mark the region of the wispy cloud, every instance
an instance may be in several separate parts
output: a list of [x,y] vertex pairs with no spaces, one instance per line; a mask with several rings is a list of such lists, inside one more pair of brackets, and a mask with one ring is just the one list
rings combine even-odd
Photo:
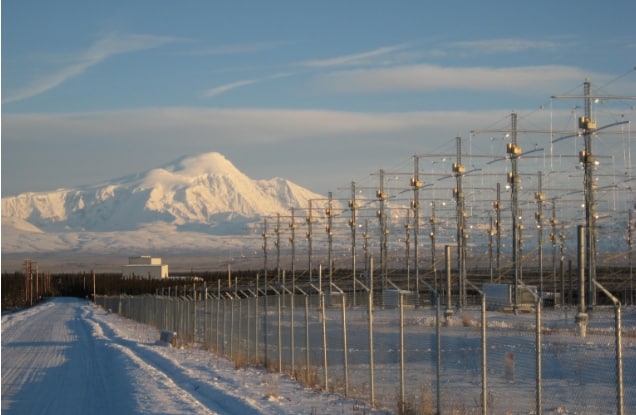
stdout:
[[[417,152],[455,151],[455,137],[471,130],[483,128],[485,120],[501,119],[510,109],[495,109],[479,111],[362,112],[295,109],[263,109],[259,108],[237,109],[174,107],[129,110],[38,114],[3,114],[3,150],[12,155],[3,166],[3,190],[11,194],[93,181],[97,181],[156,167],[158,160],[170,161],[179,155],[218,151],[237,161],[258,177],[268,174],[291,178],[299,183],[327,191],[327,187],[358,177],[366,181],[369,172],[394,160],[411,162],[411,155]],[[548,125],[553,119],[571,119],[569,107],[558,114],[551,111],[533,111],[523,117],[523,125]],[[94,155],[97,148],[104,157],[88,157],[92,164],[78,182],[77,150],[82,148]],[[36,172],[25,177],[16,160],[36,160],[30,162]],[[44,148],[57,153],[53,156],[46,151],[32,152],[31,148]],[[492,141],[485,139],[474,143],[482,142],[486,152]],[[147,156],[149,143],[153,150],[152,157]],[[48,181],[53,171],[57,177]]]
[[231,44],[215,46],[206,48],[196,49],[185,52],[188,55],[198,55],[202,56],[211,55],[228,55],[252,53],[265,51],[289,44],[290,42],[278,41],[280,42],[260,42],[236,44]]
[[217,96],[234,89],[249,85],[258,82],[257,80],[241,80],[219,86],[204,91],[203,96],[208,98]]
[[82,52],[73,60],[76,62],[56,72],[34,80],[27,85],[7,95],[3,100],[3,104],[19,101],[36,96],[57,87],[64,82],[80,75],[92,67],[115,55],[153,48],[178,41],[178,39],[171,37],[137,34],[110,34],[100,38],[86,50]]
[[507,38],[505,39],[491,39],[455,42],[448,44],[452,48],[461,49],[472,54],[485,54],[508,53],[516,53],[536,49],[544,50],[549,49],[555,49],[559,46],[557,43],[549,41],[538,41],[519,39]]
[[563,82],[577,82],[589,75],[578,68],[563,66],[533,66],[494,68],[480,67],[448,67],[424,64],[386,68],[339,71],[319,76],[313,81],[318,89],[347,93],[392,92],[410,92],[449,89],[479,90],[490,91],[514,90],[520,92],[535,90],[538,86],[545,87],[550,87]]
[[203,92],[203,96],[208,98],[215,97],[222,94],[232,90],[253,84],[261,82],[268,80],[286,77],[293,75],[293,73],[288,72],[284,72],[256,79],[252,79],[240,80],[222,85],[212,88],[208,89]]
[[406,49],[409,46],[405,44],[395,45],[396,46],[383,47],[369,51],[355,54],[347,55],[324,59],[310,60],[300,62],[298,65],[302,67],[315,68],[322,68],[359,65],[377,64],[379,58],[386,58],[387,56]]

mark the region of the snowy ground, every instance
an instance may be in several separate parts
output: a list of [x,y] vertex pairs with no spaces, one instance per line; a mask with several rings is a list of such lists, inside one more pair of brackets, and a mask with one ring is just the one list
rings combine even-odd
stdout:
[[76,299],[53,299],[42,305],[17,313],[2,316],[2,414],[9,414],[290,414],[379,414],[383,412],[370,409],[360,402],[344,399],[336,394],[327,394],[305,389],[287,377],[253,368],[235,369],[233,364],[206,351],[195,348],[175,349],[158,344],[159,331],[128,320]]

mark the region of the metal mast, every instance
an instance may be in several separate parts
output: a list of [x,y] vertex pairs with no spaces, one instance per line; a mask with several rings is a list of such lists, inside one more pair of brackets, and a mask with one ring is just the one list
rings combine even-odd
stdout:
[[521,263],[519,255],[520,242],[519,237],[520,226],[517,221],[521,219],[520,212],[518,206],[518,190],[519,178],[517,166],[517,157],[521,154],[522,150],[517,144],[517,113],[511,113],[511,142],[507,144],[507,151],[511,160],[512,170],[508,175],[508,182],[511,187],[512,228],[512,259],[514,268],[513,293],[513,309],[516,314],[518,307],[518,288],[520,276],[520,267]]
[[382,168],[379,173],[380,179],[380,186],[376,193],[376,196],[379,201],[380,205],[377,215],[379,220],[380,234],[381,239],[380,248],[381,265],[383,278],[383,288],[386,288],[387,274],[387,265],[388,231],[386,222],[385,203],[387,199],[387,195],[384,189],[384,171]]
[[[592,119],[591,108],[592,99],[611,100],[609,99],[634,100],[636,96],[617,96],[591,95],[591,83],[586,79],[583,85],[583,96],[552,96],[553,99],[584,99],[584,115],[578,119],[578,126],[584,137],[584,150],[579,153],[579,159],[584,168],[585,224],[585,265],[588,269],[587,308],[593,307],[596,303],[595,293],[596,289],[594,282],[596,278],[596,261],[597,257],[596,246],[596,221],[597,217],[594,193],[595,184],[593,172],[598,163],[593,155],[592,146],[592,134],[610,127],[628,123],[629,121],[616,122],[597,128],[597,123]],[[576,134],[559,138],[551,142],[554,142],[574,136],[579,136]]]
[[489,221],[488,238],[489,266],[490,282],[492,283],[494,279],[493,262],[493,237],[495,234],[495,230],[493,220],[492,213],[489,213]]
[[407,268],[407,290],[411,291],[410,290],[410,231],[411,227],[410,220],[410,210],[406,209],[406,221],[404,226],[405,230],[405,260]]
[[419,204],[420,206],[419,190],[422,186],[422,183],[419,178],[419,157],[415,155],[413,156],[414,164],[414,169],[413,176],[410,183],[413,190],[413,199],[411,202],[411,208],[413,209],[414,217],[414,230],[413,234],[414,238],[414,265],[415,279],[416,301],[418,307],[420,302],[419,273],[418,242],[419,228]]
[[295,295],[295,231],[296,227],[295,220],[295,212],[294,207],[290,207],[291,215],[291,221],[289,226],[291,233],[289,240],[291,244],[291,262],[292,284],[292,291]]
[[265,217],[264,222],[264,229],[262,234],[263,240],[264,265],[264,274],[266,285],[267,287],[267,270],[268,266],[267,261],[267,248],[268,250],[267,241],[267,220]]
[[442,283],[438,288],[438,281],[436,265],[437,261],[436,256],[436,222],[437,220],[435,210],[435,201],[431,201],[431,215],[429,219],[431,230],[429,235],[431,240],[431,267],[434,280],[434,287],[436,290],[441,289],[443,292],[443,287]]
[[465,239],[467,235],[465,231],[465,206],[464,195],[462,185],[462,178],[466,171],[464,166],[461,163],[461,137],[457,137],[457,162],[452,164],[452,169],[456,177],[456,187],[453,192],[456,200],[457,239],[458,260],[458,271],[459,299],[458,304],[459,308],[465,307],[466,286],[465,282],[466,264],[466,258]]
[[306,235],[308,243],[308,265],[309,279],[310,283],[313,283],[313,276],[312,271],[313,273],[312,258],[312,220],[313,222],[312,213],[312,200],[309,200],[308,213],[306,220],[308,228]]
[[331,285],[333,277],[333,261],[332,257],[333,245],[333,233],[332,229],[333,221],[332,195],[332,192],[328,192],[328,207],[324,210],[328,220],[328,223],[326,227],[326,231],[328,236],[328,258],[329,280],[330,284],[329,288],[331,292],[332,287]]
[[583,129],[584,139],[584,150],[580,154],[580,161],[584,167],[584,186],[585,206],[586,228],[586,254],[588,273],[588,287],[587,292],[588,298],[586,303],[589,309],[595,305],[595,287],[594,282],[596,278],[596,211],[594,193],[594,180],[593,173],[595,165],[595,160],[592,153],[592,135],[591,130],[596,128],[596,122],[592,120],[591,113],[590,82],[586,80],[584,83],[584,117],[579,120],[579,128]]
[[368,254],[369,247],[368,240],[370,236],[368,230],[368,219],[365,219],[365,222],[363,236],[364,242],[363,247],[364,253],[365,273],[368,277],[370,272],[369,267],[369,252]]
[[281,278],[280,255],[280,213],[277,213],[277,220],[276,225],[274,230],[276,235],[275,245],[277,253],[276,258],[277,281],[279,285],[281,282]]
[[351,216],[349,220],[349,224],[351,231],[351,261],[353,280],[353,287],[354,305],[356,304],[355,300],[356,292],[356,241],[357,216],[357,212],[356,191],[355,183],[356,182],[352,181],[351,186],[351,198],[349,201],[349,205]]
[[628,237],[627,241],[628,247],[628,263],[629,267],[630,287],[629,304],[634,306],[634,297],[633,274],[632,256],[633,244],[633,228],[632,209],[630,208],[628,212]]
[[[553,290],[556,302],[556,289],[557,269],[557,256],[558,238],[559,236],[557,230],[558,221],[556,215],[556,200],[552,200],[552,215],[550,219],[551,230],[550,237],[552,243],[552,256]],[[562,302],[565,293],[561,292]]]
[[[543,283],[543,205],[545,197],[542,191],[542,173],[540,170],[537,177],[538,183],[538,189],[535,194],[535,198],[537,205],[537,210],[535,213],[535,218],[537,223],[538,241],[539,271],[540,285],[540,291],[542,294],[544,290]],[[556,298],[555,303],[556,305]]]
[[496,189],[496,201],[494,202],[495,216],[496,247],[496,259],[497,281],[499,282],[501,279],[501,235],[501,206],[502,208],[501,199],[501,184],[497,182]]

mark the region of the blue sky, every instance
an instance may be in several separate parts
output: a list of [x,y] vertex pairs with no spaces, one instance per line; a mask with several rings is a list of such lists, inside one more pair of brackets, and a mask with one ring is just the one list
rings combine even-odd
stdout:
[[[179,1],[48,2],[27,0],[2,2],[2,196],[90,184],[159,166],[185,155],[219,151],[252,178],[284,177],[321,194],[364,179],[380,168],[406,168],[414,153],[453,151],[456,136],[468,136],[471,131],[501,126],[514,109],[534,128],[570,127],[574,103],[550,100],[551,95],[580,93],[585,77],[604,94],[636,96],[636,33],[634,26],[636,3],[626,0],[611,1],[458,2],[386,1]],[[634,101],[617,101],[603,107],[603,117],[635,120]],[[473,150],[492,151],[492,141],[475,141]]]

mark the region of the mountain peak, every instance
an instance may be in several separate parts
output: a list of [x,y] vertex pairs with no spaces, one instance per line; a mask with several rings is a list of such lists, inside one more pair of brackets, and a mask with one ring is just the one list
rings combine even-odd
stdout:
[[217,152],[210,152],[192,156],[185,156],[178,160],[167,165],[165,169],[174,173],[190,176],[211,175],[224,176],[242,174],[225,156]]

